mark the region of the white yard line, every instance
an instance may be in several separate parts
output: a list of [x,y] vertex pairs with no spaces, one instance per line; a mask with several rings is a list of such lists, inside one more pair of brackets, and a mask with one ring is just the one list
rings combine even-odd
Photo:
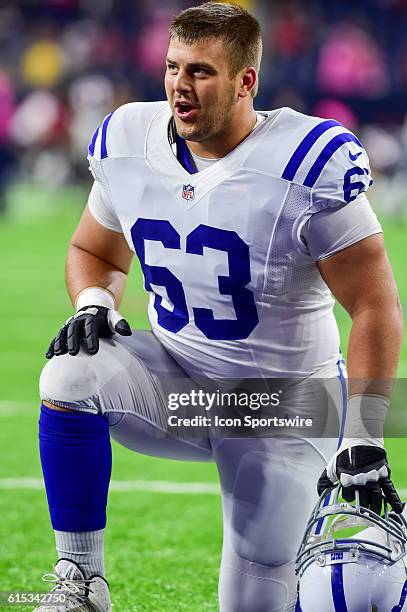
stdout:
[[[192,482],[154,481],[144,481],[140,480],[130,481],[117,481],[113,480],[110,484],[110,491],[125,492],[139,491],[146,492],[181,494],[218,495],[220,490],[216,483]],[[34,478],[8,478],[6,479],[0,479],[0,489],[5,490],[14,490],[18,489],[35,490],[44,490],[43,480]]]
[[[219,485],[215,483],[193,482],[155,481],[145,481],[141,480],[129,481],[117,481],[113,480],[110,484],[110,491],[121,492],[131,492],[136,491],[147,492],[179,494],[219,495],[220,490]],[[43,480],[34,478],[10,478],[8,479],[0,479],[0,490],[15,490],[19,489],[32,490],[44,490]],[[398,493],[403,499],[407,498],[407,489],[398,489]]]

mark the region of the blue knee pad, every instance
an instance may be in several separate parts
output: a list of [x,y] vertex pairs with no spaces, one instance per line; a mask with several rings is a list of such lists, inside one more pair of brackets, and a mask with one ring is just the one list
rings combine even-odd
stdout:
[[41,461],[51,520],[53,528],[60,531],[90,531],[103,529],[106,524],[106,509],[112,462],[108,421],[103,416],[80,412],[67,412],[50,409],[42,404],[39,422],[39,440]]

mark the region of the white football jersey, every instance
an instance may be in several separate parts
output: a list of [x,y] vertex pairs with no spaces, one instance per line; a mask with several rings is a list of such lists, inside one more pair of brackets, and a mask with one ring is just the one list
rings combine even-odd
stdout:
[[266,113],[267,117],[243,142],[223,158],[199,172],[191,174],[179,163],[169,143],[168,129],[171,112],[167,102],[127,104],[110,115],[95,133],[89,148],[89,162],[95,181],[89,200],[90,210],[97,220],[110,229],[123,232],[130,247],[139,258],[145,279],[145,289],[150,292],[149,317],[153,333],[192,377],[230,378],[301,377],[329,370],[339,359],[339,333],[333,313],[333,299],[317,268],[316,261],[382,230],[363,195],[371,182],[368,158],[359,140],[336,121],[310,117],[286,108]]

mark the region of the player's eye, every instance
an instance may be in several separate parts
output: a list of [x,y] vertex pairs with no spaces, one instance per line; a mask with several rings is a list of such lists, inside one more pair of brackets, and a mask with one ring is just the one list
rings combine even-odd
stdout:
[[194,74],[203,75],[208,75],[208,71],[204,68],[203,68],[198,67],[194,69]]
[[171,64],[167,64],[167,70],[172,73],[175,73],[177,71],[177,67],[176,66]]

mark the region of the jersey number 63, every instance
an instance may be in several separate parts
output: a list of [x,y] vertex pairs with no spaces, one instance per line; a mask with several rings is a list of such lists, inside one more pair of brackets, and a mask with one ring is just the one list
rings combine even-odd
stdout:
[[[249,247],[236,232],[217,228],[202,224],[187,235],[186,242],[186,252],[203,256],[205,247],[219,250],[228,253],[229,276],[218,276],[218,292],[223,295],[230,295],[236,315],[236,319],[216,319],[210,308],[193,307],[194,323],[207,338],[215,340],[234,340],[247,338],[259,322],[258,315],[253,292],[245,287],[251,281]],[[189,316],[185,291],[179,279],[167,267],[147,265],[145,261],[145,241],[159,241],[166,248],[180,250],[180,235],[168,220],[156,220],[139,218],[131,229],[132,240],[143,271],[146,291],[152,291],[151,284],[165,287],[169,299],[173,305],[173,311],[169,310],[162,305],[162,297],[156,294],[154,306],[158,316],[158,325],[175,334],[189,323]]]

